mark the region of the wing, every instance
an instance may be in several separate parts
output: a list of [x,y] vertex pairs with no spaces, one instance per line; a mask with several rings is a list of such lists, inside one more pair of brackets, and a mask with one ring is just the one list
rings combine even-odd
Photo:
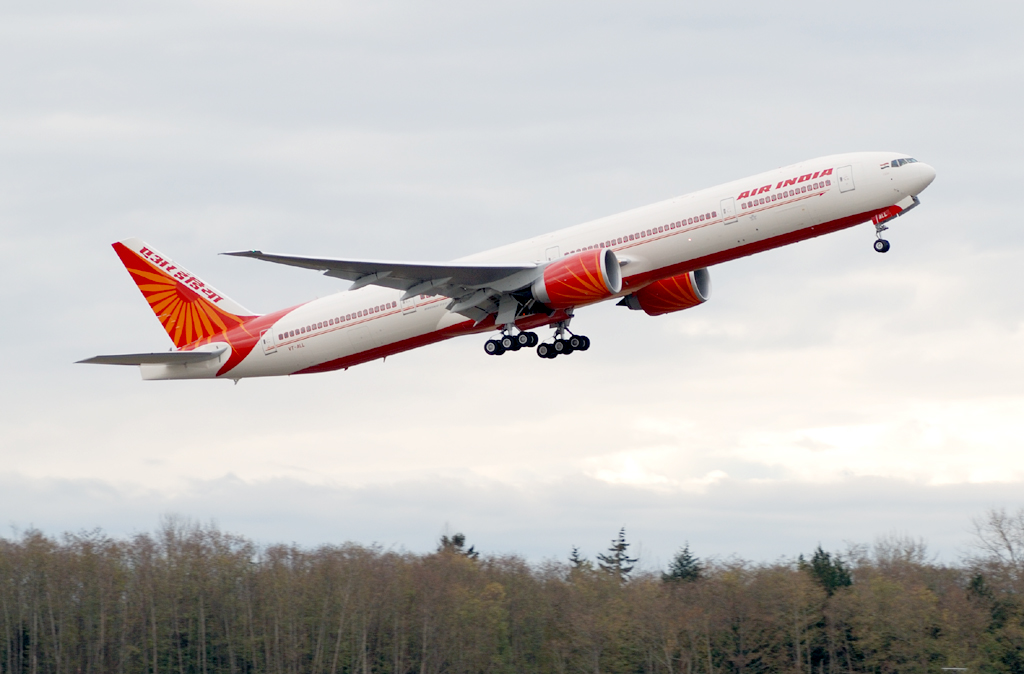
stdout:
[[223,253],[230,256],[244,257],[320,271],[329,276],[354,282],[350,290],[375,285],[405,291],[402,300],[422,294],[447,296],[454,300],[448,308],[478,321],[497,310],[499,296],[527,287],[543,273],[543,266],[535,263],[511,264],[481,264],[415,263],[324,258],[272,254],[254,250]]

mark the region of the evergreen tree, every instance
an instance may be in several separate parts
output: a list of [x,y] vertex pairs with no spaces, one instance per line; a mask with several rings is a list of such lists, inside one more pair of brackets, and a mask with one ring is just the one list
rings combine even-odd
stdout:
[[592,568],[592,563],[585,557],[581,555],[577,546],[573,546],[569,559],[570,562],[575,569],[586,569],[588,570]]
[[467,557],[467,558],[476,560],[479,556],[479,552],[475,550],[475,546],[470,546],[467,551],[465,548],[466,536],[461,533],[456,533],[450,538],[446,535],[442,535],[438,549],[438,553],[449,553]]
[[852,585],[852,579],[848,570],[838,555],[834,557],[829,553],[824,551],[820,544],[815,551],[809,564],[801,554],[798,559],[798,567],[810,573],[819,582],[830,597],[839,588]]
[[608,554],[601,554],[597,556],[600,569],[605,572],[615,576],[622,582],[626,581],[639,558],[629,558],[627,551],[629,545],[626,541],[624,527],[622,527],[616,539],[612,540],[611,545],[608,550]]
[[701,577],[702,566],[699,561],[690,551],[687,543],[675,556],[669,566],[668,572],[661,575],[664,582],[692,582],[697,580]]

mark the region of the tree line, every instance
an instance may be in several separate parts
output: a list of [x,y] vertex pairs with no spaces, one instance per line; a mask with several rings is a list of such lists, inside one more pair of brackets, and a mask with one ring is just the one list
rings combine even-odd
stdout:
[[443,537],[434,553],[416,554],[353,544],[319,546],[259,545],[243,537],[182,520],[165,520],[156,532],[117,540],[98,531],[51,537],[33,529],[0,541],[0,673],[142,672],[170,674],[203,673],[428,674],[482,672],[729,674],[771,672],[802,674],[937,672],[943,667],[968,667],[970,672],[1024,672],[1024,514],[992,510],[976,522],[975,550],[953,565],[936,562],[919,541],[897,537],[835,553],[821,549],[773,563],[757,563],[736,559],[700,559],[685,545],[663,571],[644,570],[631,555],[624,528],[594,561],[572,548],[566,559],[532,564],[514,555],[487,555],[466,544],[463,534]]

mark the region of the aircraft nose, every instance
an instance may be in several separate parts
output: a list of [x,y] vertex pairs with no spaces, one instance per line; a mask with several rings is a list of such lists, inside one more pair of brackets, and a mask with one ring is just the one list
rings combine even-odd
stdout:
[[934,168],[927,164],[920,162],[908,165],[906,168],[912,168],[912,176],[910,188],[910,193],[914,195],[918,194],[930,185],[936,177],[936,172]]

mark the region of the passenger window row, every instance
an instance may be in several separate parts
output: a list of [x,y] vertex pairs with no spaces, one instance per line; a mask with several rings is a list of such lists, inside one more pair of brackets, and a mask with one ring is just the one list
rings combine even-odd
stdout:
[[320,322],[291,330],[278,334],[278,340],[282,340],[310,333],[361,318],[397,307],[397,302],[393,301],[387,303],[333,318]]
[[808,191],[812,192],[816,190],[831,186],[831,180],[826,180],[822,182],[816,182],[808,186],[803,186],[788,190],[784,190],[780,193],[754,199],[741,203],[741,208],[744,209],[752,208],[761,205],[769,205],[773,202],[778,201],[804,193]]
[[717,211],[712,211],[704,214],[686,218],[661,226],[637,232],[566,252],[566,256],[597,248],[608,248],[653,236],[665,232],[681,228],[685,226],[707,221],[717,217]]

